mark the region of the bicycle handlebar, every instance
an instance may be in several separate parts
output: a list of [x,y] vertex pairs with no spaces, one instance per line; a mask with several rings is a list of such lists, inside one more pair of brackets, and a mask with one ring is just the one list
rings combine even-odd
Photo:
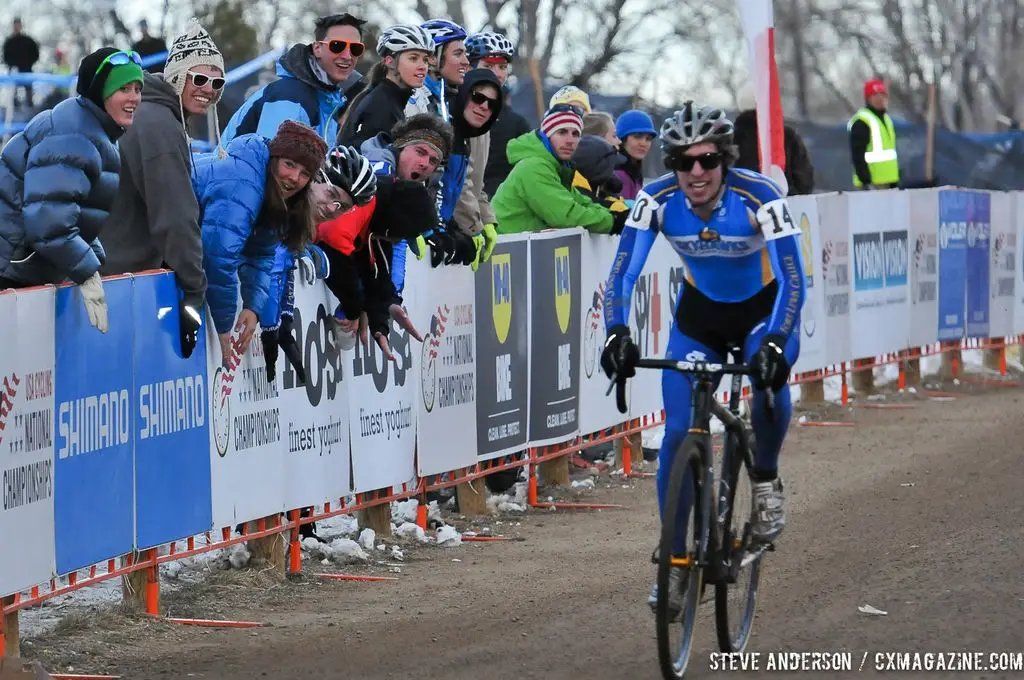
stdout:
[[[663,359],[640,359],[636,364],[636,368],[645,368],[667,370],[673,370],[681,373],[714,375],[715,374],[734,374],[750,376],[753,372],[747,364],[731,363],[718,363],[703,361],[694,361]],[[626,384],[626,379],[620,379],[616,373],[612,378],[606,393],[606,397],[616,387],[616,401],[619,412],[625,414],[628,409],[625,392]],[[769,413],[774,409],[775,391],[766,388],[765,392]]]

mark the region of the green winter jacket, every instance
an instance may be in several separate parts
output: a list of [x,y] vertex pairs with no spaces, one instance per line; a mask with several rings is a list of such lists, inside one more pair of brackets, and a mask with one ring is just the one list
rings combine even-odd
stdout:
[[510,141],[507,146],[507,156],[514,169],[499,187],[491,203],[497,218],[497,232],[504,234],[539,231],[545,229],[582,227],[597,233],[609,233],[613,227],[613,214],[571,186],[574,171],[561,165],[534,130]]

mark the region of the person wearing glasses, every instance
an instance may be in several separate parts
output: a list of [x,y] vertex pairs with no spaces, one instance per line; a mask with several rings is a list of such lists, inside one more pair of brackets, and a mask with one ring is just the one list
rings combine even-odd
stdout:
[[105,255],[99,236],[117,193],[121,163],[116,142],[133,123],[144,87],[140,55],[104,47],[85,57],[78,68],[77,97],[65,100],[52,109],[39,113],[3,147],[0,157],[0,289],[62,283],[68,279],[79,286],[91,324],[103,333],[107,331],[107,311],[100,271]]
[[198,204],[192,188],[193,161],[187,124],[192,117],[205,115],[208,109],[216,106],[225,86],[223,57],[208,33],[193,19],[185,33],[173,40],[162,74],[146,74],[144,95],[133,126],[120,141],[121,177],[119,189],[110,215],[101,233],[107,252],[107,260],[100,272],[105,275],[131,273],[167,267],[174,272],[182,297],[179,309],[181,353],[184,358],[191,356],[198,338],[207,283],[204,269]]
[[492,202],[498,221],[498,233],[514,233],[540,231],[545,229],[583,227],[594,233],[620,233],[629,212],[624,211],[614,214],[607,208],[594,202],[572,185],[576,171],[571,161],[581,139],[584,112],[579,106],[557,103],[545,113],[539,128],[510,141],[507,147],[507,155],[513,167],[507,179],[500,185]]
[[[805,293],[799,225],[795,223],[783,191],[775,182],[759,173],[734,167],[738,152],[734,144],[734,124],[722,110],[687,102],[662,124],[659,135],[667,173],[641,189],[625,229],[605,288],[604,309],[607,339],[600,363],[606,373],[624,379],[634,376],[639,352],[630,337],[628,324],[631,291],[659,232],[663,234],[682,259],[686,275],[665,357],[714,362],[725,362],[729,344],[741,346],[753,372],[752,422],[757,446],[752,474],[753,500],[752,533],[756,540],[772,541],[781,533],[785,522],[781,481],[778,476],[778,458],[792,412],[787,379],[799,353],[799,316]],[[662,385],[666,420],[657,476],[659,508],[663,508],[674,458],[688,432],[691,414],[691,380],[680,373],[664,371]],[[670,606],[678,615],[689,571],[673,567]],[[776,392],[771,415],[766,407],[766,390]],[[658,598],[656,585],[647,601],[653,609]],[[685,554],[685,545],[675,545],[676,554]],[[688,509],[690,501],[684,497],[679,507]]]
[[251,95],[231,117],[222,136],[224,144],[243,134],[256,133],[272,139],[283,120],[293,120],[312,127],[328,144],[333,144],[338,135],[339,121],[353,100],[366,86],[363,76],[355,69],[366,48],[362,40],[362,28],[366,22],[346,13],[317,18],[315,24],[314,41],[310,44],[295,44],[281,57],[277,65],[277,79]]

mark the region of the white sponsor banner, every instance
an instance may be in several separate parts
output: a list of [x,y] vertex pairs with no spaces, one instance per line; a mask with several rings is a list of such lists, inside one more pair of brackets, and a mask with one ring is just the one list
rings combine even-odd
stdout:
[[608,276],[617,250],[618,240],[601,235],[594,236],[583,234],[581,248],[581,282],[582,298],[580,307],[582,316],[582,332],[579,407],[580,432],[586,434],[595,433],[618,424],[627,418],[627,414],[620,414],[616,406],[614,394],[606,395],[609,380],[599,364],[606,337],[604,317],[603,298]]
[[449,266],[432,269],[426,260],[420,261],[410,258],[406,274],[406,289],[415,288],[418,292],[415,306],[410,313],[415,326],[424,337],[424,343],[413,343],[419,363],[419,379],[416,388],[416,430],[418,474],[422,476],[438,474],[473,465],[477,462],[477,407],[475,274],[468,266]]
[[910,333],[909,258],[908,236],[909,216],[909,198],[903,190],[853,193],[848,197],[851,252],[852,293],[850,315],[852,332],[850,349],[854,358],[870,357],[907,348]]
[[908,342],[909,347],[922,347],[937,342],[938,310],[938,189],[923,189],[909,192],[910,210],[909,216],[910,282],[910,328]]
[[817,196],[819,220],[822,244],[818,260],[824,281],[826,336],[828,340],[825,353],[826,365],[833,365],[850,359],[850,334],[851,271],[848,197],[844,194],[833,193]]
[[[630,322],[631,334],[643,358],[665,358],[676,307],[684,278],[684,270],[680,257],[664,238],[658,238],[648,257],[644,267],[634,286],[630,302]],[[661,371],[644,369],[637,371],[637,376],[629,381],[629,415],[634,418],[653,413],[659,413],[663,407],[661,383]]]
[[289,509],[313,505],[343,497],[351,492],[350,440],[349,435],[348,376],[351,366],[336,341],[329,320],[337,303],[322,282],[307,285],[296,271],[293,332],[302,360],[306,381],[302,382],[281,349],[276,366],[276,382],[281,394],[281,425],[287,475],[284,505]]
[[801,312],[800,343],[800,353],[793,372],[800,373],[820,369],[826,367],[827,332],[824,283],[820,261],[822,243],[817,202],[813,196],[797,196],[787,198],[791,214],[801,229],[801,258],[804,270],[806,292]]
[[[222,362],[220,343],[212,321],[208,316],[206,322],[211,417],[211,468],[213,519],[214,527],[224,527],[285,511],[286,440],[287,436],[281,416],[280,374],[273,384],[267,381],[265,362],[258,328],[243,356],[233,351],[225,366]],[[232,340],[237,341],[239,333],[232,331]]]
[[[415,478],[415,461],[417,401],[420,397],[420,381],[418,367],[422,346],[392,319],[389,341],[395,360],[388,360],[372,337],[368,338],[368,348],[357,342],[352,350],[345,352],[345,360],[352,370],[348,380],[350,433],[354,491],[358,493],[398,486]],[[407,310],[416,310],[421,299],[416,288],[408,280],[403,292],[404,304]],[[415,259],[410,253],[408,267]]]
[[1014,335],[1015,280],[1017,249],[1017,238],[1016,215],[1017,201],[1014,194],[1006,192],[991,192],[991,240],[989,326],[989,336],[995,338]]
[[55,575],[54,461],[54,291],[53,287],[17,293],[0,294],[0,406],[0,474],[2,478],[0,509],[0,536],[4,537],[4,548],[0,553],[0,594],[13,593],[46,581]]
[[1015,335],[1024,333],[1024,262],[1020,256],[1024,251],[1024,192],[1014,192],[1014,199],[1016,204],[1015,215],[1015,229],[1017,248],[1015,265],[1014,324]]

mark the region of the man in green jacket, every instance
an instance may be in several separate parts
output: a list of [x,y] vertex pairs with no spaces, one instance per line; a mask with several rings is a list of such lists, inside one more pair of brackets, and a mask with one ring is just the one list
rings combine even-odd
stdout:
[[582,111],[579,107],[558,103],[546,113],[538,130],[532,131],[510,141],[507,147],[507,156],[513,168],[507,179],[500,185],[491,203],[497,217],[498,232],[503,234],[539,231],[547,229],[583,227],[593,232],[619,234],[624,226],[629,211],[615,213],[596,203],[573,187],[572,182],[575,171],[570,161],[579,143],[582,130]]

